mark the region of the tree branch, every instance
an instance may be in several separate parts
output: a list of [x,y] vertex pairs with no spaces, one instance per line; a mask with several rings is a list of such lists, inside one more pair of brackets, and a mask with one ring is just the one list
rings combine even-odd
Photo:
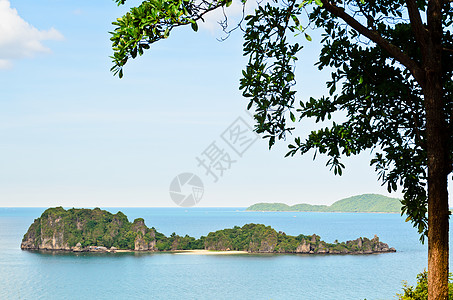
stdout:
[[412,29],[414,33],[416,40],[420,47],[421,51],[425,51],[428,36],[427,34],[428,32],[423,23],[418,9],[415,0],[406,0],[407,8],[411,24]]
[[358,2],[357,4],[361,13],[365,16],[367,20],[367,24],[368,28],[373,29],[371,30],[376,30],[375,26],[374,25],[374,20],[371,16],[370,14],[366,13],[362,6],[363,5],[360,5],[359,1],[356,2]]
[[441,44],[442,34],[443,34],[442,29],[442,1],[438,0],[428,0],[427,19],[427,29],[429,32],[430,37],[429,42],[432,44],[427,48],[431,50],[426,59],[438,60],[442,50]]
[[323,4],[323,8],[329,12],[345,21],[346,23],[357,31],[362,35],[366,37],[378,45],[394,58],[407,68],[421,86],[423,89],[425,82],[425,76],[423,71],[421,67],[398,47],[390,43],[385,39],[381,35],[375,31],[367,28],[360,23],[350,15],[346,13],[344,9],[336,6],[336,5],[329,2],[329,0],[321,0]]

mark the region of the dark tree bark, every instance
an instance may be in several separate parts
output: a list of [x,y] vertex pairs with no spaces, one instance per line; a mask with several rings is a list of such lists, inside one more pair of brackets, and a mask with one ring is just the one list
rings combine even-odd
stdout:
[[446,136],[446,126],[442,106],[443,99],[442,94],[442,87],[438,87],[439,80],[434,80],[430,77],[436,77],[435,74],[427,75],[427,79],[425,91],[425,98],[427,125],[426,131],[428,160],[428,299],[448,299],[448,275],[449,243],[448,239],[449,223],[448,193],[447,186],[447,165]]
[[428,168],[428,300],[448,299],[448,288],[449,232],[449,218],[447,181],[448,171],[447,126],[444,111],[445,102],[442,81],[442,47],[441,40],[443,31],[442,24],[442,0],[430,0],[428,5],[427,18],[427,27],[429,34],[427,41],[422,41],[425,78],[425,83],[423,88],[426,114],[426,129]]

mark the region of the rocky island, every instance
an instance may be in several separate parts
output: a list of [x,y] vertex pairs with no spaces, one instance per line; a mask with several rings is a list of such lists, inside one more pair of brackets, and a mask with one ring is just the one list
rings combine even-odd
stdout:
[[21,249],[28,250],[45,250],[83,252],[114,252],[123,250],[136,251],[169,251],[190,250],[245,251],[249,253],[292,253],[315,254],[363,254],[395,252],[395,249],[380,241],[376,235],[371,239],[360,237],[351,241],[343,242],[325,243],[317,234],[292,236],[262,224],[247,224],[241,227],[237,226],[233,228],[216,231],[197,239],[188,235],[180,236],[174,233],[168,237],[152,228],[147,227],[142,218],[135,219],[131,224],[122,212],[114,214],[98,208],[92,209],[70,209],[66,210],[60,207],[46,209],[39,218],[35,219],[24,236],[21,245]]

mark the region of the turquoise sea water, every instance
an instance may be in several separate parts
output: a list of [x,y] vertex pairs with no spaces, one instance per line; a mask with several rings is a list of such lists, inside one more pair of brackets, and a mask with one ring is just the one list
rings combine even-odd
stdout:
[[0,208],[0,299],[226,299],[394,299],[395,294],[401,291],[402,279],[414,284],[416,274],[426,268],[427,246],[420,244],[416,230],[398,214],[307,213],[283,212],[246,212],[241,208],[105,208],[114,213],[121,209],[131,220],[143,216],[148,227],[154,226],[157,230],[168,235],[174,232],[198,237],[212,231],[253,222],[266,224],[292,235],[317,233],[326,242],[351,240],[360,236],[372,238],[376,233],[383,242],[397,249],[396,253],[373,255],[251,255],[222,256],[218,255],[179,255],[163,253],[127,253],[105,254],[39,253],[20,250],[20,242],[29,225],[43,212],[44,208]]

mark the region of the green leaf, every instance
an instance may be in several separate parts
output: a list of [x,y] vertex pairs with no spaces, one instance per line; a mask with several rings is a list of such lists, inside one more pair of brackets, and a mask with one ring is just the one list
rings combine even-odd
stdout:
[[332,86],[329,91],[329,94],[332,95],[333,95],[334,91],[335,93],[336,87],[337,86],[333,85]]
[[296,26],[299,26],[300,23],[298,19],[295,15],[291,15],[292,18]]
[[308,41],[312,41],[311,35],[310,37],[307,33],[306,34],[305,32],[305,37]]
[[198,26],[196,22],[195,21],[191,23],[192,30],[193,29],[196,33],[198,30]]
[[323,5],[324,4],[320,1],[322,0],[315,0],[315,2],[318,6],[322,7]]
[[297,121],[296,120],[296,119],[293,113],[291,111],[290,113],[290,117],[293,122]]

